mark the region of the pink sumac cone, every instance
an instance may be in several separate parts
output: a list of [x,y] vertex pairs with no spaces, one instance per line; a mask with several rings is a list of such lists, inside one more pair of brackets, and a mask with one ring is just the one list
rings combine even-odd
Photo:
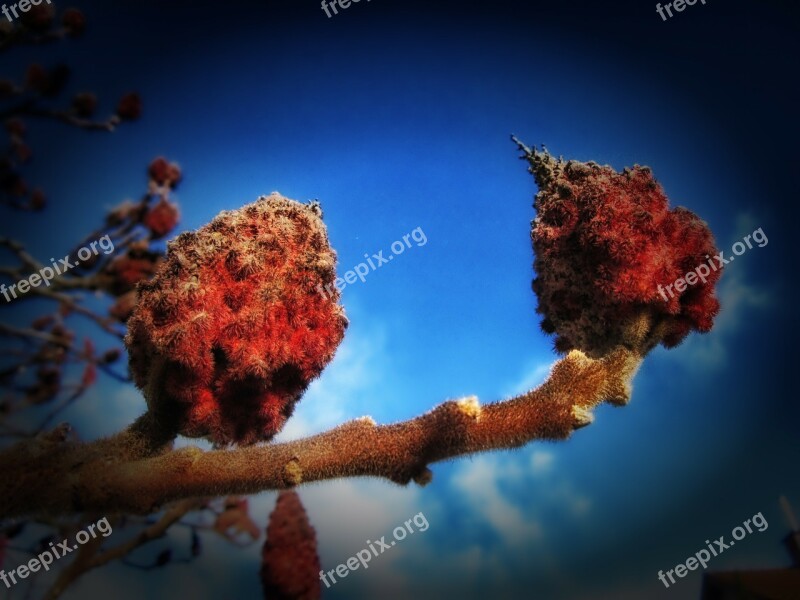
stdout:
[[297,493],[292,490],[284,490],[279,493],[275,508],[270,517],[267,529],[267,536],[262,552],[261,577],[265,600],[318,600],[321,596],[321,586],[319,576],[321,568],[317,550],[316,534],[308,519],[306,512]]
[[[602,356],[618,345],[624,345],[645,353],[660,342],[668,348],[678,344],[693,330],[708,332],[719,309],[714,289],[722,271],[713,260],[718,252],[711,232],[706,223],[689,210],[679,207],[670,210],[667,197],[648,167],[635,166],[620,173],[608,166],[554,158],[545,150],[528,149],[520,144],[525,153],[539,190],[535,198],[536,217],[532,225],[531,236],[535,255],[533,288],[538,298],[537,312],[543,315],[542,330],[556,334],[555,348],[562,353],[576,348],[594,357]],[[677,292],[675,281],[701,265],[707,265],[706,279]]]
[[166,259],[151,279],[138,285],[138,303],[128,322],[127,343],[134,382],[143,390],[150,410],[160,421],[186,437],[207,437],[218,445],[253,443],[271,439],[284,425],[301,394],[330,361],[348,325],[336,293],[332,297],[317,290],[335,281],[336,254],[330,247],[318,204],[305,205],[275,193],[235,211],[224,211],[209,224],[196,231],[181,234],[169,244]]

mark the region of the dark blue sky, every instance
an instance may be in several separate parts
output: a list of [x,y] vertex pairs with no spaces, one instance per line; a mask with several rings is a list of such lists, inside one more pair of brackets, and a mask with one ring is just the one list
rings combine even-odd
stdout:
[[[707,1],[663,23],[648,2],[470,2],[361,1],[328,20],[316,3],[80,2],[90,25],[84,39],[49,48],[23,48],[0,57],[3,72],[19,74],[29,60],[66,61],[75,69],[71,90],[95,89],[110,110],[119,95],[134,88],[144,97],[144,117],[108,137],[46,125],[31,127],[41,158],[32,168],[53,199],[43,217],[2,215],[3,227],[29,238],[40,255],[59,255],[100,220],[103,209],[142,191],[144,166],[158,153],[180,162],[186,176],[178,192],[185,228],[199,227],[221,210],[235,208],[273,190],[300,200],[320,198],[341,273],[419,227],[427,237],[342,295],[352,325],[335,361],[304,399],[284,437],[297,437],[367,413],[382,423],[411,417],[448,398],[474,393],[487,403],[541,382],[555,356],[534,312],[529,228],[535,186],[508,135],[513,132],[530,144],[544,142],[553,153],[622,167],[636,163],[650,165],[674,204],[687,206],[708,221],[722,250],[761,226],[770,244],[750,250],[728,269],[719,287],[723,308],[715,331],[649,357],[635,380],[634,402],[624,409],[600,408],[595,424],[561,444],[533,444],[519,451],[489,454],[434,467],[435,481],[425,489],[399,489],[379,481],[318,484],[300,490],[320,538],[323,564],[328,570],[421,510],[431,528],[404,541],[367,571],[358,571],[330,590],[330,598],[418,596],[585,598],[695,598],[700,594],[697,574],[666,591],[655,577],[761,510],[771,526],[712,563],[711,569],[786,565],[779,541],[786,530],[776,499],[783,492],[800,508],[795,386],[790,386],[797,326],[794,282],[797,151],[797,10],[785,2]],[[257,549],[242,553],[214,544],[200,563],[145,576],[117,567],[89,578],[68,599],[115,590],[115,598],[166,597],[173,585],[211,599],[238,585],[245,597],[257,597]],[[105,382],[71,416],[91,437],[117,429],[145,408],[137,392]],[[252,503],[263,523],[274,495],[267,493]]]

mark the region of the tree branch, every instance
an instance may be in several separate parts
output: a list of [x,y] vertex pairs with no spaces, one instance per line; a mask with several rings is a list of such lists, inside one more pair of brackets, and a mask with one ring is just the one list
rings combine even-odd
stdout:
[[257,493],[264,490],[288,488],[306,482],[346,477],[366,476],[383,477],[403,486],[412,480],[423,485],[432,479],[428,464],[460,456],[497,449],[519,447],[533,440],[561,440],[592,421],[590,410],[603,401],[624,405],[630,397],[630,382],[643,357],[621,346],[602,359],[591,359],[576,350],[557,362],[548,380],[535,390],[511,399],[480,407],[475,397],[445,402],[427,414],[397,424],[378,426],[368,417],[352,421],[327,432],[297,441],[206,452],[194,447],[171,450],[163,419],[146,414],[131,428],[114,437],[87,444],[59,441],[49,444],[23,442],[0,454],[0,515],[65,514],[87,511],[102,513],[151,513],[168,502],[197,497]]
[[103,552],[99,552],[99,545],[105,538],[95,538],[97,543],[87,551],[78,555],[69,566],[60,573],[58,578],[45,596],[44,600],[54,600],[59,597],[68,586],[88,571],[98,568],[114,560],[123,558],[139,547],[164,536],[169,528],[188,513],[202,506],[204,500],[194,499],[188,499],[175,504],[165,511],[159,520],[140,531],[135,537]]

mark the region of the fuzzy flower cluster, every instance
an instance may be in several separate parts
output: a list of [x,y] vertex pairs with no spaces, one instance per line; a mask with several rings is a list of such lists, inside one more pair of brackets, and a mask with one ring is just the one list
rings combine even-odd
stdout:
[[[126,233],[143,228],[146,232],[145,237],[129,244],[126,249],[101,268],[101,288],[118,298],[109,311],[110,316],[124,324],[130,316],[137,302],[136,285],[152,276],[163,260],[162,251],[153,246],[152,242],[167,236],[177,227],[181,215],[177,204],[168,198],[177,187],[182,178],[180,166],[161,157],[157,157],[148,165],[148,192],[139,203],[127,200],[114,207],[106,217],[106,227],[117,233]],[[94,267],[84,261],[80,267]]]
[[523,149],[539,189],[534,205],[537,212],[531,233],[535,256],[533,288],[538,298],[537,312],[543,315],[542,330],[556,334],[555,348],[562,353],[576,348],[594,356],[602,356],[615,346],[643,344],[646,351],[659,342],[668,348],[677,345],[693,330],[708,332],[720,307],[713,291],[721,273],[714,271],[705,281],[665,301],[657,291],[659,285],[668,285],[718,252],[711,232],[706,223],[689,210],[679,207],[670,210],[666,195],[647,167],[635,166],[620,173],[608,166],[554,158],[544,150]]
[[321,569],[317,551],[316,535],[314,529],[310,524],[305,510],[297,493],[292,490],[283,490],[278,496],[275,509],[270,516],[267,532],[267,538],[262,551],[261,579],[265,598],[276,600],[318,600],[321,596],[321,588],[318,573]]
[[40,43],[45,39],[65,37],[80,37],[85,31],[85,18],[82,12],[75,8],[68,8],[63,11],[59,20],[54,6],[50,1],[46,4],[41,2],[32,5],[28,2],[27,9],[15,6],[10,7],[3,4],[1,10],[3,17],[0,21],[0,43],[7,44],[23,41],[33,41]]
[[181,234],[168,245],[167,257],[152,277],[138,285],[138,303],[128,323],[127,343],[134,381],[143,390],[151,412],[182,435],[208,438],[218,445],[247,444],[270,439],[281,429],[302,393],[329,362],[343,337],[347,322],[337,296],[331,298],[317,294],[316,287],[334,282],[336,255],[330,247],[318,204],[301,204],[275,193],[235,211],[223,212],[200,230]]

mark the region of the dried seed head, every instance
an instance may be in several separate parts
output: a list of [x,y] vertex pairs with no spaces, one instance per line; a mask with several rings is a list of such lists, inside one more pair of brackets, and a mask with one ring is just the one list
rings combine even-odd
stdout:
[[539,190],[535,198],[536,217],[532,224],[531,236],[535,255],[533,289],[537,296],[543,331],[556,334],[555,347],[561,353],[578,348],[593,357],[603,356],[619,344],[644,353],[660,342],[668,348],[677,345],[693,330],[708,332],[719,309],[714,288],[722,272],[710,269],[705,279],[679,292],[671,285],[688,272],[708,262],[707,256],[717,255],[714,238],[706,223],[689,210],[679,207],[670,210],[666,195],[647,167],[635,166],[620,173],[608,166],[554,158],[545,150],[528,149],[518,142],[525,153]]
[[320,562],[317,552],[316,533],[310,524],[305,510],[297,493],[292,490],[280,492],[276,503],[276,507],[270,516],[267,532],[267,538],[263,547],[261,575],[265,598],[280,600],[317,600],[321,598],[320,569]]
[[[252,443],[270,439],[282,428],[302,393],[332,358],[348,324],[334,287],[336,254],[329,246],[325,226],[312,209],[274,193],[238,210],[224,212],[198,231],[182,234],[169,244],[167,257],[151,280],[139,284],[137,305],[129,321],[126,342],[130,352],[130,365],[136,383],[144,392],[150,409],[159,418],[170,422],[180,434],[192,437],[207,437],[219,445]],[[332,293],[321,291],[327,285]]]

